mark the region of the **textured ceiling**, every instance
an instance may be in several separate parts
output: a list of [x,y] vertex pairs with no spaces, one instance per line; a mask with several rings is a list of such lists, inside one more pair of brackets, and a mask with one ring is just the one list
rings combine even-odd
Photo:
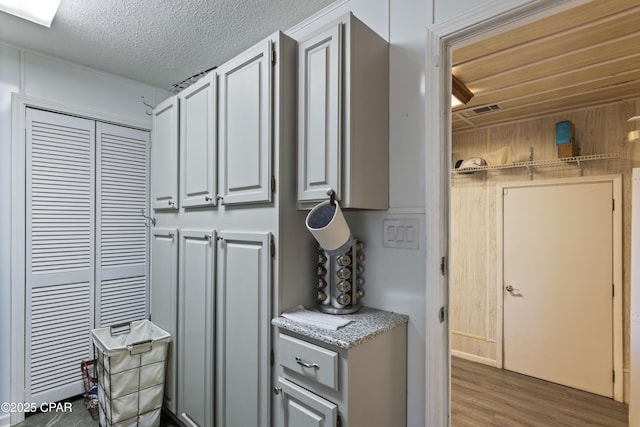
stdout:
[[332,0],[100,0],[63,0],[50,29],[22,20],[0,11],[0,40],[19,46],[167,89],[173,84],[199,72],[221,64],[277,30],[287,30],[332,2]]

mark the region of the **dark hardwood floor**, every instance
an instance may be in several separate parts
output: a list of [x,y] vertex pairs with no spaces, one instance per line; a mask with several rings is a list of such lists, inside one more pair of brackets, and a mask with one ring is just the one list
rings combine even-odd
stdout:
[[626,405],[604,397],[508,371],[499,369],[458,358],[452,356],[451,387],[451,427],[517,427],[521,426],[542,427],[562,426],[577,427],[595,426],[610,427],[628,427],[628,409]]

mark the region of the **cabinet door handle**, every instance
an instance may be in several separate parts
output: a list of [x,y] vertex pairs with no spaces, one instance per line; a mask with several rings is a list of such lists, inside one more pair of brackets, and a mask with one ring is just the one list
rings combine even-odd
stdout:
[[320,369],[319,368],[321,367],[316,363],[311,363],[305,362],[299,357],[295,357],[296,363],[306,368]]

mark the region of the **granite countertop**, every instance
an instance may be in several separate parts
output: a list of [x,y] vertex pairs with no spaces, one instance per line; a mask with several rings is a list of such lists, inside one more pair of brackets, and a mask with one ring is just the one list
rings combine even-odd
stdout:
[[394,328],[402,324],[408,322],[409,317],[406,315],[365,307],[361,307],[359,311],[353,314],[338,315],[340,318],[353,320],[353,322],[334,331],[329,329],[322,328],[309,324],[298,322],[282,317],[274,318],[271,323],[279,328],[293,332],[340,348],[347,349],[354,347],[370,339]]

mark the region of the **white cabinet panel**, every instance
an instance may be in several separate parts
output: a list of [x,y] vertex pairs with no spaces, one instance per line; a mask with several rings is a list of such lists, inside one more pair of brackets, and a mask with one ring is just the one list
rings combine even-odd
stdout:
[[178,194],[178,159],[179,152],[178,115],[179,105],[177,97],[173,96],[158,104],[154,110],[153,117],[153,139],[151,155],[152,171],[152,204],[154,209],[179,209]]
[[278,378],[278,387],[279,391],[282,395],[283,424],[278,427],[331,427],[336,426],[337,420],[337,405],[283,378]]
[[233,204],[266,202],[271,202],[271,153],[272,147],[271,114],[272,84],[271,41],[266,41],[234,58],[216,70],[218,82],[218,138],[221,154],[222,203],[226,205]]
[[269,334],[270,326],[271,278],[270,233],[235,233],[222,231],[220,243],[218,293],[218,346],[219,350],[218,373],[218,394],[219,414],[218,425],[227,426],[245,426],[268,427],[270,398],[269,392],[270,358],[269,353],[270,345]]
[[340,133],[342,61],[342,24],[337,24],[298,45],[299,66],[298,73],[299,82],[298,101],[299,116],[298,129],[298,199],[301,201],[325,199],[329,188],[336,190],[337,198],[341,198],[340,162],[341,158],[341,137]]
[[214,284],[215,232],[200,230],[182,230],[180,238],[179,290],[178,339],[178,419],[187,425],[204,427],[213,425],[213,393],[214,325],[214,309],[215,305]]
[[165,396],[165,405],[172,413],[176,414],[176,367],[177,357],[176,352],[177,330],[178,274],[178,229],[163,229],[157,228],[152,230],[151,247],[151,288],[150,303],[151,321],[158,326],[171,334],[173,343],[169,347],[169,355],[166,369],[165,386],[164,392]]
[[214,73],[205,76],[193,85],[184,90],[178,95],[180,102],[180,118],[181,202],[183,207],[216,205],[216,178],[217,156],[215,145],[215,96]]

